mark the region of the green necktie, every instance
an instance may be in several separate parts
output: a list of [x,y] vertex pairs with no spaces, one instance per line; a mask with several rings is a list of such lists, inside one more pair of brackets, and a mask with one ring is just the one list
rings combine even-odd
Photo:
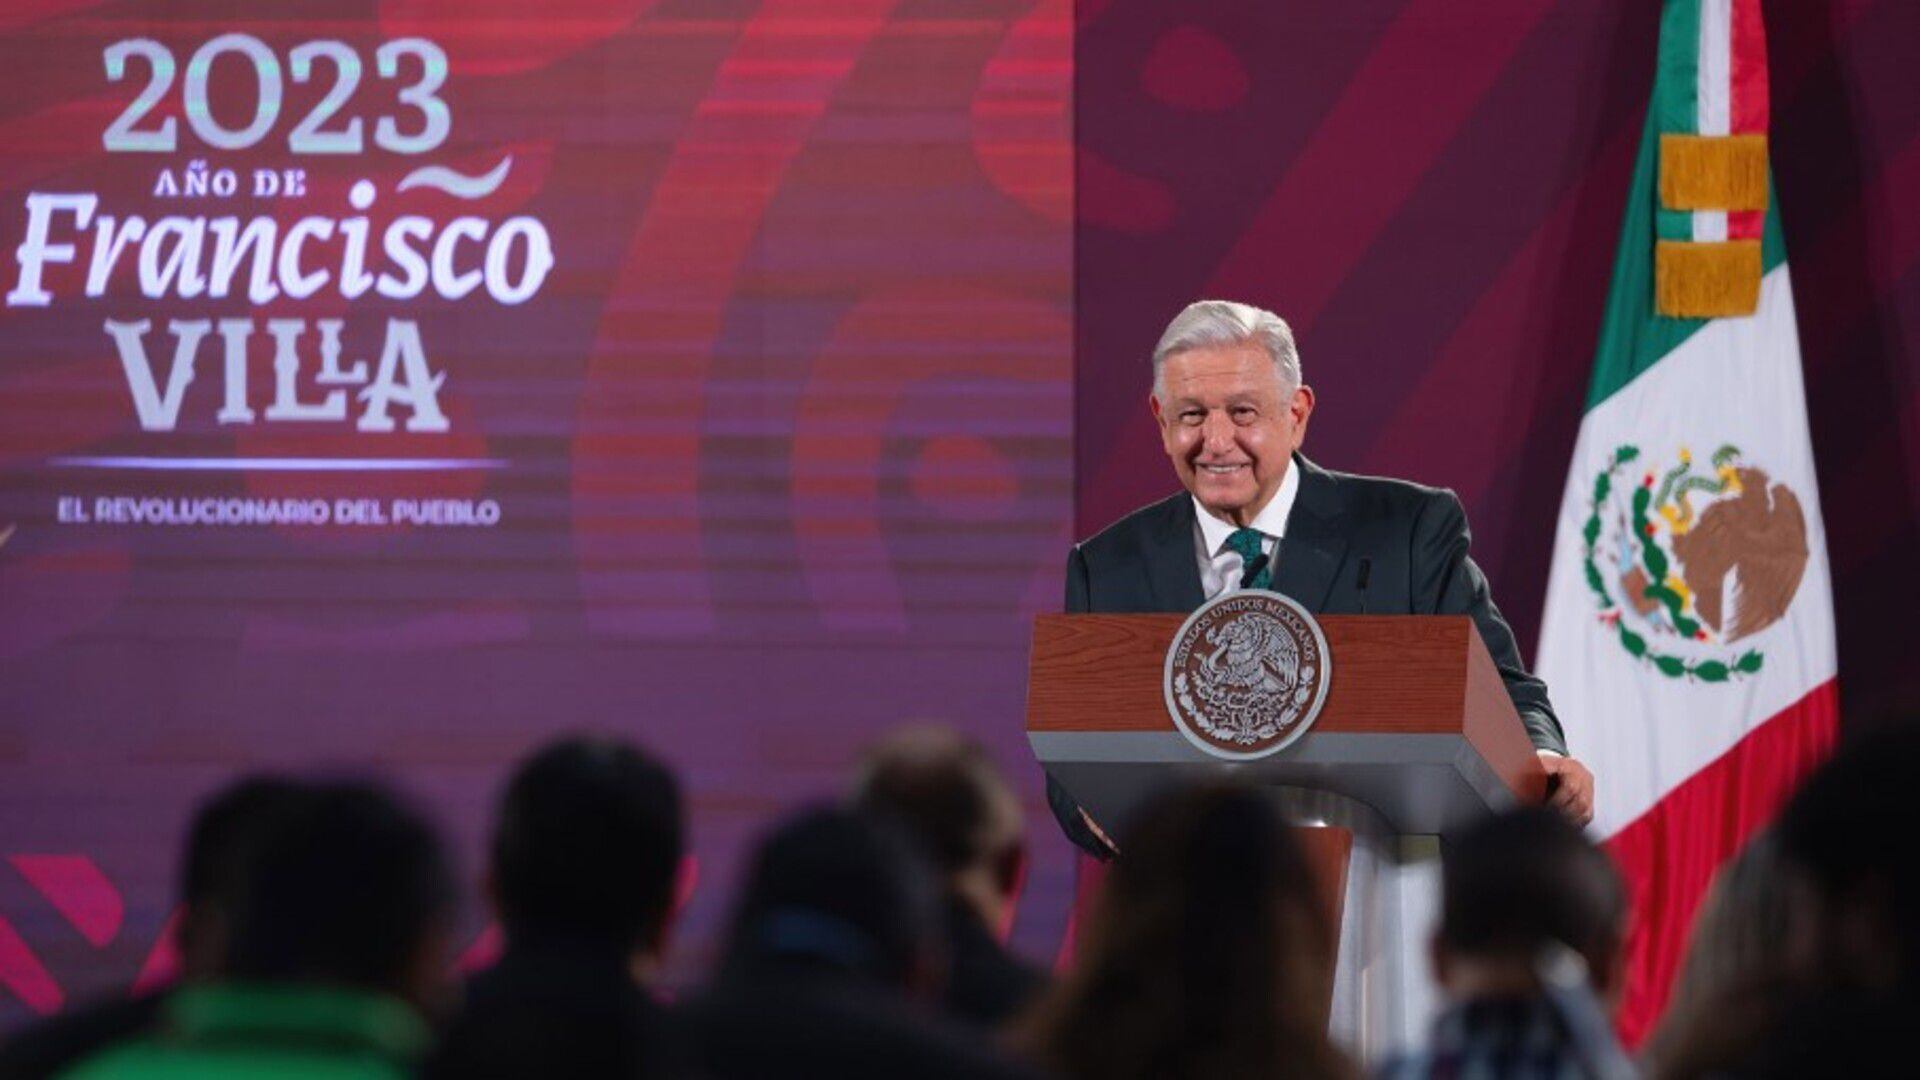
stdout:
[[[1243,568],[1252,567],[1255,561],[1261,558],[1264,533],[1251,528],[1239,528],[1228,537],[1225,546],[1239,554],[1243,561]],[[1244,573],[1237,587],[1241,589],[1270,589],[1272,580],[1271,561],[1267,560],[1260,565],[1256,573]]]

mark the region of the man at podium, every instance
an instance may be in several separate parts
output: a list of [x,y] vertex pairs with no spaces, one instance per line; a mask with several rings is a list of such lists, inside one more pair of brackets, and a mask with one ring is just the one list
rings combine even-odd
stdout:
[[[1464,614],[1472,617],[1549,776],[1549,803],[1582,825],[1592,818],[1593,777],[1568,751],[1543,682],[1526,671],[1511,630],[1492,601],[1485,576],[1468,556],[1469,532],[1463,508],[1452,492],[1401,481],[1340,473],[1320,468],[1299,454],[1316,398],[1302,380],[1296,346],[1287,323],[1272,312],[1231,301],[1197,301],[1171,321],[1153,352],[1153,386],[1148,403],[1183,491],[1126,516],[1069,552],[1065,609],[1070,613],[1189,612],[1224,592],[1246,588],[1272,589],[1322,614]],[[1050,776],[1049,803],[1070,840],[1104,859],[1116,850],[1102,828]]]

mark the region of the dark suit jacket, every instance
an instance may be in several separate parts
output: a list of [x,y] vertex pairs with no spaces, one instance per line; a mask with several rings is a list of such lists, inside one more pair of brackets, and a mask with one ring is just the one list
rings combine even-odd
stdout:
[[1000,1029],[1013,1020],[1047,988],[1048,978],[1043,971],[1030,965],[1002,946],[970,906],[954,898],[947,903],[949,958],[948,983],[944,1003],[948,1013],[987,1029]]
[[905,992],[849,971],[800,961],[768,961],[754,967],[725,971],[711,989],[680,1007],[676,1015],[690,1049],[691,1075],[706,1080],[868,1080],[1038,1080],[1037,1074],[1001,1055],[988,1037],[974,1027],[946,1018],[907,999]]
[[[1567,745],[1542,681],[1527,672],[1511,630],[1492,601],[1485,576],[1468,556],[1470,535],[1463,508],[1452,492],[1397,480],[1352,475],[1321,469],[1296,453],[1292,464],[1301,471],[1300,486],[1274,561],[1272,588],[1320,614],[1466,614],[1473,618],[1535,747],[1564,753]],[[1065,611],[1127,613],[1190,612],[1205,602],[1194,548],[1195,507],[1185,490],[1125,517],[1069,552]],[[1070,840],[1103,858],[1106,850],[1079,819],[1078,805],[1049,777],[1050,804]],[[1365,590],[1360,588],[1361,559],[1370,561]]]
[[427,1080],[543,1077],[548,1078],[643,1078],[681,1075],[662,1011],[632,978],[622,947],[575,941],[545,940],[511,945],[498,964],[476,975],[467,985],[465,999],[420,1071]]

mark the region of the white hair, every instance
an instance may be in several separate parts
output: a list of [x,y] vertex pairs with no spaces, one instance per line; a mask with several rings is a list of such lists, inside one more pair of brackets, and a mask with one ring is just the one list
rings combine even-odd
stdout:
[[1257,345],[1272,358],[1283,386],[1289,394],[1301,385],[1300,361],[1292,333],[1287,323],[1275,313],[1247,304],[1218,300],[1201,300],[1188,305],[1168,325],[1152,354],[1154,393],[1162,394],[1162,369],[1167,358],[1178,353],[1200,348],[1215,348],[1249,344]]

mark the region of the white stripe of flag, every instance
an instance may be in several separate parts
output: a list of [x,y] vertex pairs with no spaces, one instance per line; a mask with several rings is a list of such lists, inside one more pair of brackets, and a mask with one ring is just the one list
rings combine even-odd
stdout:
[[[1702,0],[1700,7],[1698,54],[1696,70],[1697,130],[1701,136],[1727,136],[1731,129],[1732,0]],[[1725,241],[1728,236],[1728,216],[1726,211],[1695,210],[1692,215],[1693,239],[1697,241]]]

